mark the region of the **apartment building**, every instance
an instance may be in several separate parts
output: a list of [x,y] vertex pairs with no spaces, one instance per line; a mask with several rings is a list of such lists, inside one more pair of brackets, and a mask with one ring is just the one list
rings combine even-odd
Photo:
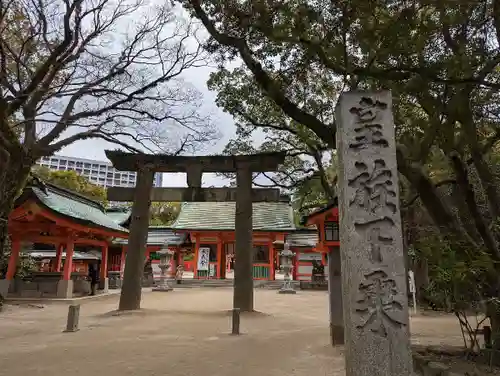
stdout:
[[[50,157],[44,157],[37,161],[37,164],[48,168],[52,170],[72,170],[87,178],[94,184],[106,187],[135,187],[137,177],[135,172],[119,171],[113,168],[112,164],[107,162],[78,158],[55,155]],[[156,173],[154,179],[154,187],[162,187],[162,173]]]

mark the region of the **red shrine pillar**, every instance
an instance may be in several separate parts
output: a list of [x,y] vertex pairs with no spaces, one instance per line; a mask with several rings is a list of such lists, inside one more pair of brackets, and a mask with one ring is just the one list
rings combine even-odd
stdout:
[[122,251],[120,261],[120,279],[124,280],[123,279],[123,275],[125,266],[126,255],[126,252],[127,246],[125,245],[122,246]]
[[73,282],[71,278],[72,269],[73,265],[74,243],[74,239],[69,235],[66,245],[66,254],[63,271],[62,279],[58,282],[57,293],[57,298],[72,298],[73,294]]
[[108,244],[106,244],[106,245],[102,247],[101,261],[100,276],[100,281],[99,286],[101,290],[104,290],[104,292],[107,292],[109,288],[108,269],[108,257],[109,253]]
[[11,254],[9,260],[8,267],[5,279],[9,281],[13,280],[15,276],[17,268],[17,265],[19,258],[21,246],[21,242],[17,239],[13,240],[12,239],[11,250]]
[[20,240],[16,239],[12,239],[11,250],[7,271],[5,278],[0,280],[0,295],[6,298],[8,293],[11,281],[14,279],[16,272],[17,268],[17,264],[19,259],[21,244]]
[[60,272],[62,260],[62,254],[64,249],[64,245],[63,243],[59,243],[58,245],[57,243],[56,257],[54,261],[54,264],[53,271],[58,272]]
[[200,241],[200,237],[197,235],[194,236],[195,242],[195,250],[193,270],[194,274],[193,278],[196,279],[198,279],[198,257]]

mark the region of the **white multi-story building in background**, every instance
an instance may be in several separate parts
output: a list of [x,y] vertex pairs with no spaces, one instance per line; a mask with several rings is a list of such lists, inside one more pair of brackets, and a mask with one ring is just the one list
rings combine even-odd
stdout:
[[[135,172],[117,171],[110,162],[106,162],[87,159],[54,155],[50,157],[44,157],[37,161],[38,165],[46,167],[52,170],[72,170],[89,179],[90,182],[100,186],[109,187],[135,187],[137,177]],[[154,187],[162,187],[162,173],[156,173],[154,179]]]

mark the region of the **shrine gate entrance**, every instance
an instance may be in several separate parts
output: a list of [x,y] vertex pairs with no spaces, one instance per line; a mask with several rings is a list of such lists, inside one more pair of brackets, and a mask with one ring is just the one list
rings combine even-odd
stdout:
[[[119,310],[134,310],[140,308],[141,294],[141,279],[143,271],[149,220],[149,210],[152,201],[162,202],[179,202],[236,201],[235,220],[235,250],[238,260],[235,264],[233,307],[245,311],[253,311],[253,285],[252,202],[277,202],[280,198],[279,189],[252,188],[252,173],[276,171],[279,165],[284,162],[285,152],[264,153],[251,155],[190,157],[182,156],[137,154],[107,150],[106,155],[118,171],[137,171],[137,182],[135,188],[114,187],[108,188],[107,197],[109,201],[133,201],[127,259],[125,266],[124,277],[119,306]],[[155,172],[187,173],[188,188],[153,188],[153,180]],[[236,173],[237,188],[201,188],[203,172],[214,173]]]

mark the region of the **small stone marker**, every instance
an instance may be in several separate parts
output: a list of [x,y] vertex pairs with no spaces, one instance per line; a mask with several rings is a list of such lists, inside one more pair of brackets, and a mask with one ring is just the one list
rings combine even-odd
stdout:
[[239,335],[240,333],[240,309],[238,308],[233,308],[232,311],[232,335]]
[[346,376],[413,376],[410,343],[408,303],[406,291],[406,276],[403,252],[394,125],[391,109],[392,97],[389,91],[376,92],[351,92],[342,94],[336,109],[336,118],[338,126],[337,143],[339,162],[339,199],[343,313],[345,330]]
[[79,322],[80,306],[79,304],[75,305],[71,305],[68,307],[67,326],[65,331],[63,332],[75,332],[79,330],[78,326]]

